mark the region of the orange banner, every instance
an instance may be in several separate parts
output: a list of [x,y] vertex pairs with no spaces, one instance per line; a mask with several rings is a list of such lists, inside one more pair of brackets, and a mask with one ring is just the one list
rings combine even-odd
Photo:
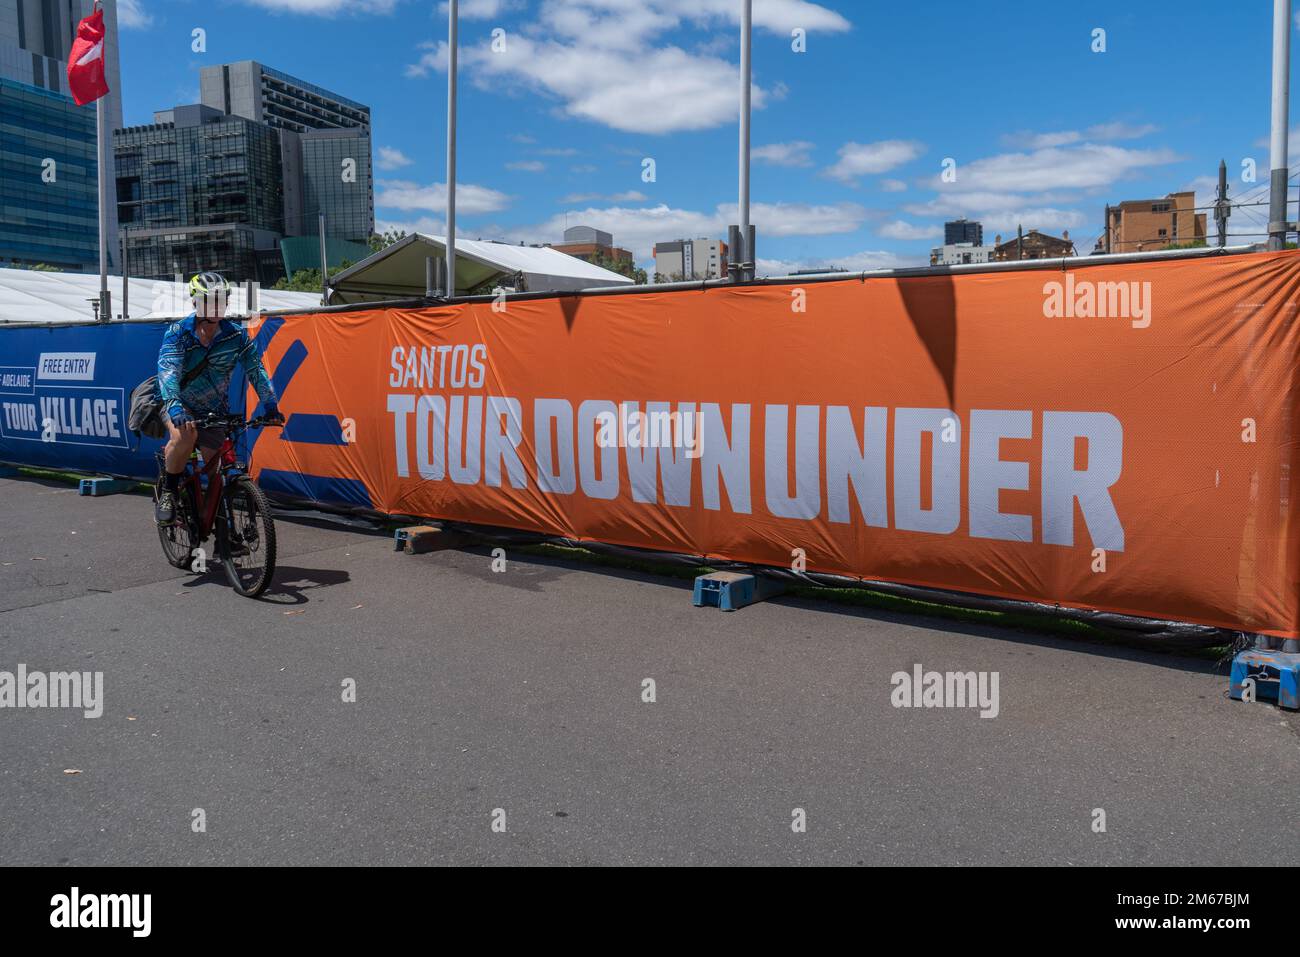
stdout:
[[291,419],[283,434],[263,433],[253,460],[269,488],[396,513],[524,529],[576,538],[1291,636],[1300,634],[1295,527],[1291,517],[1298,334],[1295,316],[1300,255],[1280,253],[1115,264],[1080,261],[1066,270],[1027,270],[476,303],[415,310],[384,309],[265,320],[263,338]]

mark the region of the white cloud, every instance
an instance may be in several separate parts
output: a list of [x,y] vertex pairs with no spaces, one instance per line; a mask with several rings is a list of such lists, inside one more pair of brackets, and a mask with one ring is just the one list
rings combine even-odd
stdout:
[[928,264],[928,255],[902,256],[893,251],[863,251],[836,257],[820,257],[792,260],[780,260],[759,258],[756,263],[756,272],[760,277],[789,275],[797,271],[841,269],[853,273],[882,269],[889,269]]
[[248,4],[264,8],[273,12],[303,15],[335,16],[341,13],[367,13],[386,14],[392,12],[398,0],[242,0]]
[[[624,206],[589,207],[558,214],[541,224],[508,231],[506,238],[512,241],[540,242],[555,241],[567,225],[583,224],[610,232],[618,245],[632,250],[638,261],[648,260],[654,243],[696,237],[725,238],[726,225],[737,222],[736,204],[719,204],[712,212],[672,208],[665,204],[640,208]],[[795,203],[756,203],[751,206],[751,220],[757,227],[760,249],[765,237],[826,235],[853,232],[872,214],[856,204],[814,205]]]
[[648,197],[639,191],[632,190],[609,195],[594,193],[570,194],[557,201],[565,204],[588,203],[597,201],[616,202],[640,202],[647,201]]
[[[1067,230],[1077,230],[1095,222],[1095,231],[1099,232],[1103,226],[1100,208],[1095,214],[1090,215],[1078,210],[1066,210],[1048,207],[1026,207],[1024,208],[980,216],[980,220],[984,227],[986,242],[991,242],[991,234],[1002,234],[1004,241],[1014,235],[1019,226],[1027,232],[1031,229],[1058,235]],[[1073,238],[1078,245],[1094,238],[1075,235]],[[1087,249],[1079,247],[1079,251],[1086,254],[1092,250],[1089,243]]]
[[877,228],[876,232],[883,237],[905,241],[932,239],[942,237],[943,229],[937,226],[926,226],[913,224],[902,220],[894,220]]
[[[903,211],[915,217],[932,219],[965,216],[984,223],[986,239],[999,232],[1007,239],[1020,227],[1058,234],[1070,229],[1079,250],[1086,253],[1094,233],[1101,230],[1102,195],[1121,181],[1146,170],[1176,162],[1180,158],[1169,149],[1131,149],[1109,144],[1086,142],[1065,146],[1048,146],[1026,152],[1000,154],[957,165],[955,182],[945,183],[937,172],[919,184],[936,191],[927,201],[904,204]],[[1108,130],[1112,136],[1124,131]]]
[[144,7],[142,0],[119,0],[117,7],[117,21],[120,28],[125,29],[145,29],[152,25],[153,17]]
[[398,149],[381,145],[378,149],[379,156],[376,162],[377,167],[382,170],[394,170],[411,164],[412,160],[407,157]]
[[[740,7],[731,0],[543,0],[534,20],[509,35],[504,51],[494,52],[486,43],[462,48],[460,59],[464,70],[479,87],[491,90],[524,86],[560,101],[563,114],[629,132],[658,133],[709,128],[735,120],[737,66],[716,53],[686,50],[660,37],[678,41],[685,27],[715,28],[737,21]],[[794,25],[810,31],[847,31],[849,22],[836,12],[805,0],[766,0],[755,9],[755,27],[787,36]],[[405,69],[409,78],[447,69],[446,44],[428,42],[419,60]],[[754,109],[761,109],[770,93],[756,84],[752,96]],[[637,108],[631,104],[653,104],[653,109]]]
[[505,168],[512,171],[533,172],[541,172],[545,170],[546,166],[541,161],[533,160],[523,160],[512,162],[505,164]]
[[751,160],[758,162],[763,162],[778,166],[795,167],[807,167],[812,165],[812,160],[809,154],[814,147],[813,143],[806,141],[793,141],[793,142],[769,144],[755,148],[751,152]]
[[[717,58],[694,56],[679,48],[624,50],[514,36],[503,53],[494,53],[485,47],[463,49],[460,60],[477,85],[486,90],[523,83],[562,101],[565,114],[629,132],[658,133],[709,128],[735,119],[737,72],[733,64]],[[441,41],[406,71],[408,76],[423,76],[431,70],[446,71],[446,43]],[[761,110],[767,94],[755,85],[752,97],[754,107]],[[629,103],[654,103],[654,109],[629,109]]]
[[1065,146],[1086,141],[1106,141],[1141,138],[1157,131],[1157,127],[1151,124],[1136,125],[1118,121],[1094,125],[1084,130],[1066,130],[1050,132],[1021,131],[1003,136],[1001,141],[1010,146],[1033,150]]
[[[490,19],[525,6],[523,0],[462,0],[458,6],[459,18],[463,20],[479,20]],[[448,13],[448,6],[446,2],[440,2],[438,9],[438,16],[445,19]]]
[[955,182],[944,183],[937,172],[927,184],[943,192],[962,192],[985,190],[1023,193],[1046,190],[1103,188],[1141,169],[1174,163],[1180,158],[1169,149],[1136,150],[1110,145],[1086,143],[1073,147],[1049,147],[1026,153],[1001,154],[957,165]]
[[866,144],[851,142],[844,144],[838,152],[839,160],[826,171],[829,176],[850,183],[860,177],[887,172],[916,158],[925,150],[925,146],[919,142],[899,140],[887,140]]
[[902,192],[907,190],[907,183],[898,179],[887,179],[881,180],[880,185],[881,189],[886,192]]
[[[758,203],[751,204],[751,218],[760,236],[826,235],[855,232],[871,214],[863,207],[853,203],[841,203],[829,205],[813,205],[802,203]],[[739,212],[737,204],[721,204],[717,211],[724,221],[723,225],[738,222]]]
[[[401,180],[379,180],[379,191],[375,201],[377,207],[407,211],[418,210],[440,212],[445,209],[447,192],[445,182],[427,185]],[[499,211],[509,206],[509,197],[505,194],[489,188],[470,184],[458,183],[456,190],[457,214],[472,215]]]
[[446,236],[445,219],[430,217],[420,217],[412,220],[398,220],[376,219],[376,232],[381,235],[391,230],[403,232],[409,235],[419,232],[427,235]]

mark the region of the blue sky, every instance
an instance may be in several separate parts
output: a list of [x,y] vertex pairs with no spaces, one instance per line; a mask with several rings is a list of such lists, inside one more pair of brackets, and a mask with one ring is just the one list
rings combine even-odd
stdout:
[[[1219,159],[1227,159],[1233,198],[1267,192],[1271,2],[1222,3],[1217,0],[925,2],[755,0],[752,203],[759,234],[760,274],[831,264],[857,269],[924,262],[946,219],[964,215],[984,221],[986,239],[1014,234],[1016,224],[1071,236],[1085,253],[1101,231],[1104,204],[1195,188],[1201,205],[1209,202]],[[739,0],[461,0],[458,227],[463,237],[558,242],[566,222],[606,228],[645,265],[654,241],[724,233],[735,218]],[[125,122],[150,123],[154,110],[197,100],[201,66],[252,58],[372,106],[378,226],[443,231],[446,7],[422,0],[119,0]],[[1264,229],[1266,206],[1234,212],[1232,231],[1253,242]],[[193,29],[206,30],[207,53],[191,52]],[[1243,161],[1257,163],[1256,183],[1242,182]],[[794,28],[806,31],[806,52],[792,50]],[[955,181],[940,180],[944,159],[955,160]],[[655,182],[642,181],[643,159],[655,161]],[[492,50],[493,30],[504,30],[504,50]],[[1104,30],[1105,52],[1093,52],[1097,29]]]

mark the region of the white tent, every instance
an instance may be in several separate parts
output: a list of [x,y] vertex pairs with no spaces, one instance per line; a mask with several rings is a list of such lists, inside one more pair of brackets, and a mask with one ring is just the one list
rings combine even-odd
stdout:
[[[99,275],[10,269],[0,269],[0,324],[86,322],[96,318],[90,301],[99,298]],[[130,279],[129,286],[129,314],[131,319],[159,319],[184,317],[193,311],[185,284],[145,279]],[[255,306],[261,311],[308,310],[321,306],[321,294],[258,289]],[[233,289],[227,313],[232,316],[242,316],[248,313],[246,287]],[[110,276],[109,280],[114,320],[122,315],[122,278]]]
[[[459,295],[496,284],[517,291],[572,291],[591,288],[630,285],[634,280],[549,247],[524,246],[492,241],[456,239],[456,290]],[[445,258],[445,238],[417,233],[406,237],[331,278],[331,304],[352,303],[389,299],[422,297],[426,290],[426,258]]]

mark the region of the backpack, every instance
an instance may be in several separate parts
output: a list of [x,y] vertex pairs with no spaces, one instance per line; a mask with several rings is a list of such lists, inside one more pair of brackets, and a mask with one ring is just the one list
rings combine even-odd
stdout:
[[[162,417],[163,405],[158,395],[157,375],[153,375],[143,381],[132,390],[129,401],[129,410],[127,422],[128,429],[137,435],[157,439],[165,438],[168,433]],[[205,369],[209,361],[206,355],[199,364],[183,376],[180,387],[181,392]]]

